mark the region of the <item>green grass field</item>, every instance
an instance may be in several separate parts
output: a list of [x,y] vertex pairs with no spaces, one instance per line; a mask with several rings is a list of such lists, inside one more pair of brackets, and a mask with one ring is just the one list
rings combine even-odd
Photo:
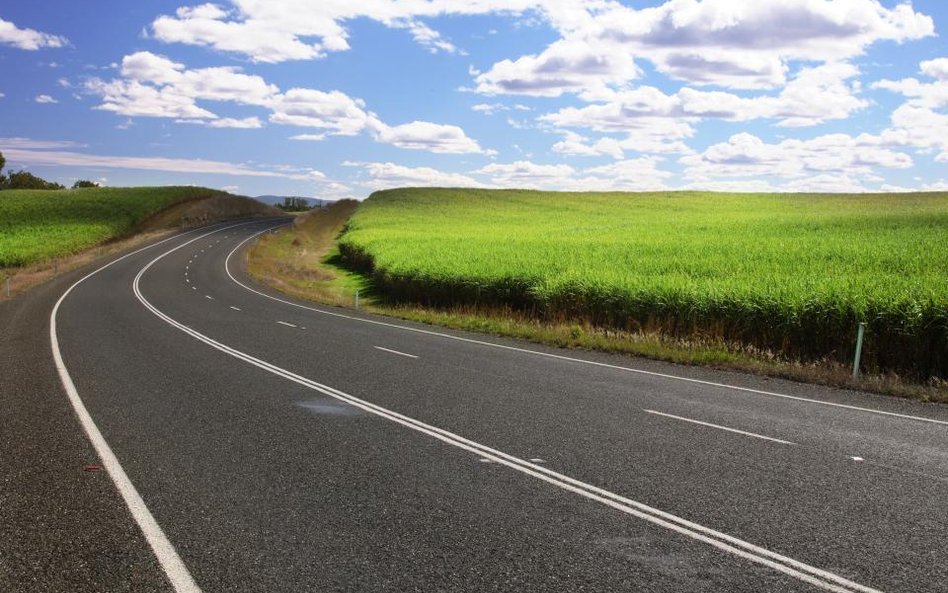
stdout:
[[404,189],[374,193],[355,213],[339,245],[348,264],[371,271],[377,288],[392,299],[432,305],[510,305],[548,319],[574,319],[600,326],[656,332],[671,336],[717,338],[803,360],[850,359],[858,321],[868,323],[865,363],[872,370],[910,374],[917,377],[948,376],[948,194],[798,195],[696,193],[558,193],[508,190]]
[[151,214],[167,206],[185,200],[222,194],[216,190],[194,187],[156,187],[152,188],[97,188],[55,191],[33,190],[0,190],[0,268],[20,266],[70,254],[127,233]]

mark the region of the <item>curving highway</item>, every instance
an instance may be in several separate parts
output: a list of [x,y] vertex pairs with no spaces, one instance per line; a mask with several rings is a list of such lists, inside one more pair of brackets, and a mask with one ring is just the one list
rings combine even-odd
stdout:
[[869,395],[596,353],[576,352],[422,326],[299,302],[251,282],[242,271],[240,255],[253,236],[285,222],[258,221],[223,225],[170,237],[98,268],[71,275],[0,306],[1,353],[9,365],[0,380],[0,403],[6,411],[2,443],[9,466],[0,493],[0,591],[361,591],[938,592],[948,580],[948,408]]

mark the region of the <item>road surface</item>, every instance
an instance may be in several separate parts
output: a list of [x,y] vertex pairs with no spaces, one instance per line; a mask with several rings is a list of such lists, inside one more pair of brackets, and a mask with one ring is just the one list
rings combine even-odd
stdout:
[[260,221],[187,232],[129,254],[105,267],[75,273],[0,305],[0,353],[7,362],[0,384],[5,468],[0,493],[0,591],[370,591],[945,592],[948,571],[948,408],[883,397],[597,353],[576,352],[424,326],[296,301],[251,282],[241,270],[241,253],[252,236],[280,222]]

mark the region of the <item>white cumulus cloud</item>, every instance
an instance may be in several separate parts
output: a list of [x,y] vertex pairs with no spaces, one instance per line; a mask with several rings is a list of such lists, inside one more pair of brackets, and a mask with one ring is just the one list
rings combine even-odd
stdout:
[[102,103],[96,109],[110,111],[120,115],[139,117],[152,117],[182,119],[212,119],[217,117],[214,113],[198,106],[193,97],[185,96],[172,87],[164,87],[158,88],[135,81],[115,80],[108,82],[97,79],[91,79],[84,84],[87,91],[102,98]]
[[851,64],[841,62],[801,69],[779,93],[745,96],[725,91],[708,91],[685,87],[670,95],[653,86],[641,86],[628,90],[585,93],[581,96],[592,103],[583,107],[566,107],[556,112],[541,116],[539,120],[559,128],[583,128],[599,132],[624,133],[626,138],[602,137],[592,140],[566,131],[566,138],[552,147],[554,151],[566,154],[591,156],[605,154],[618,158],[627,150],[645,153],[692,152],[682,141],[693,136],[698,123],[709,118],[736,122],[763,119],[776,120],[776,125],[783,127],[815,126],[830,120],[846,119],[853,113],[868,106],[868,102],[860,97],[858,83],[848,81],[858,76],[858,70]]
[[682,157],[679,162],[684,165],[686,178],[704,181],[730,177],[804,179],[825,175],[876,179],[878,169],[906,169],[913,165],[911,156],[888,148],[880,137],[866,134],[854,137],[844,134],[829,134],[809,140],[788,139],[775,144],[767,143],[748,132],[732,135],[728,141],[712,145],[701,153]]
[[640,77],[641,71],[630,55],[615,51],[610,47],[596,41],[568,39],[556,42],[539,54],[524,56],[514,60],[507,59],[497,63],[487,72],[478,75],[475,80],[477,92],[487,94],[512,94],[548,97],[556,97],[564,93],[576,93],[593,88],[601,88],[620,85]]
[[941,81],[948,81],[948,56],[927,61],[920,62],[920,70],[923,74]]
[[510,163],[493,163],[479,169],[476,173],[490,177],[494,183],[501,186],[510,187],[543,188],[573,177],[577,171],[571,166],[566,164],[547,165],[543,164],[538,164],[528,161],[517,161]]
[[785,84],[791,62],[826,63],[843,61],[862,54],[868,46],[883,40],[899,42],[934,35],[934,22],[905,3],[888,9],[876,0],[783,0],[774,3],[755,0],[670,0],[657,7],[637,9],[612,3],[589,10],[585,18],[573,18],[574,27],[562,30],[563,36],[539,53],[500,61],[474,77],[479,92],[554,96],[605,86],[619,88],[638,77],[640,70],[633,61],[648,61],[662,74],[687,83],[745,89],[777,88]]
[[300,141],[320,142],[323,141],[327,138],[327,134],[299,134],[290,137],[291,140]]
[[942,162],[948,162],[948,114],[938,112],[928,108],[915,105],[907,104],[899,107],[892,114],[890,127],[881,133],[881,138],[890,145],[913,147],[927,151],[940,151],[935,160]]
[[365,187],[375,190],[412,186],[417,187],[483,187],[483,184],[468,176],[461,174],[440,171],[429,167],[410,167],[389,162],[375,162],[371,163],[345,163],[351,166],[361,168],[368,179],[359,184]]
[[[330,135],[352,136],[365,133],[371,135],[376,141],[405,149],[444,153],[491,153],[484,150],[458,126],[419,121],[393,126],[381,121],[375,114],[367,110],[365,102],[337,90],[325,91],[306,88],[291,88],[285,92],[256,75],[246,74],[236,67],[212,67],[193,69],[152,52],[142,51],[124,57],[120,68],[121,78],[109,81],[93,78],[85,82],[86,91],[103,99],[96,108],[127,116],[170,118],[182,123],[197,123],[212,128],[259,128],[263,125],[259,117],[223,118],[197,102],[226,102],[264,108],[270,123],[318,130],[318,132],[292,136],[296,140],[321,140]],[[226,14],[206,5],[194,10],[201,16]]]
[[648,191],[666,189],[665,181],[672,176],[671,172],[658,168],[662,159],[655,157],[642,157],[637,159],[619,160],[607,165],[578,169],[566,164],[541,164],[523,160],[510,163],[494,163],[481,168],[473,173],[489,178],[490,185],[499,187],[567,191]]
[[197,100],[234,102],[239,104],[264,106],[271,102],[279,90],[275,85],[268,84],[259,76],[245,74],[235,67],[214,67],[189,70],[184,65],[149,52],[137,52],[123,58],[121,68],[123,78],[107,81],[96,78],[86,81],[85,87],[87,91],[102,98],[104,102],[96,108],[127,116],[158,117],[181,119],[216,119],[217,115],[207,109],[197,105]]
[[422,19],[450,15],[468,15],[498,13],[520,13],[549,4],[559,20],[576,19],[576,9],[562,9],[556,0],[480,0],[476,2],[460,2],[445,0],[399,2],[386,0],[374,0],[355,2],[319,2],[308,0],[233,0],[234,10],[215,4],[179,8],[173,15],[163,15],[154,20],[150,28],[151,35],[160,41],[210,47],[216,50],[241,54],[256,62],[277,63],[292,60],[307,60],[325,57],[328,52],[346,51],[350,47],[345,23],[361,18],[371,19],[388,27],[407,30],[414,40],[430,52],[464,53],[425,23]]
[[395,27],[409,30],[414,40],[433,54],[441,53],[456,54],[467,54],[452,43],[443,38],[439,32],[432,29],[422,22],[411,19],[393,21]]
[[252,129],[258,129],[263,127],[263,124],[259,118],[255,117],[248,117],[246,118],[220,118],[208,120],[178,120],[179,123],[197,124],[212,128]]
[[892,80],[882,80],[870,85],[874,88],[889,90],[901,94],[909,99],[908,103],[912,105],[929,108],[935,108],[948,107],[948,58],[940,58],[935,60],[925,61],[920,64],[920,73],[935,80],[932,81],[921,81],[915,78],[907,78],[896,81]]
[[0,18],[0,45],[8,45],[19,49],[32,51],[44,48],[60,48],[69,44],[68,40],[64,37],[41,32],[26,28],[26,29],[19,28],[13,23]]
[[476,141],[468,137],[460,127],[420,121],[416,121],[392,127],[384,126],[379,129],[376,136],[377,141],[405,149],[424,150],[435,153],[480,153],[484,152]]
[[589,34],[611,40],[651,61],[660,72],[687,82],[742,88],[774,87],[783,83],[789,61],[829,62],[843,60],[860,55],[871,44],[884,40],[899,42],[934,35],[934,24],[931,18],[916,12],[908,3],[887,8],[876,0],[783,0],[779,2],[762,2],[757,0],[672,0],[657,7],[638,10],[621,8],[601,16]]
[[379,123],[374,115],[366,111],[364,101],[353,98],[337,90],[326,92],[312,89],[294,88],[278,96],[271,105],[272,112],[269,119],[272,123],[323,129],[337,135],[356,135],[368,128],[375,128]]

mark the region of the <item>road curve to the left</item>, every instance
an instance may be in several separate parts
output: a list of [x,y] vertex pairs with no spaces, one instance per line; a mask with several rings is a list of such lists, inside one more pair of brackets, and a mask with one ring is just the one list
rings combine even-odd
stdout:
[[938,592],[948,580],[948,504],[948,411],[940,407],[710,370],[555,349],[409,324],[295,301],[252,283],[241,270],[240,256],[253,236],[285,222],[273,220],[226,224],[185,233],[40,287],[0,305],[3,475],[0,493],[0,591],[531,591]]

